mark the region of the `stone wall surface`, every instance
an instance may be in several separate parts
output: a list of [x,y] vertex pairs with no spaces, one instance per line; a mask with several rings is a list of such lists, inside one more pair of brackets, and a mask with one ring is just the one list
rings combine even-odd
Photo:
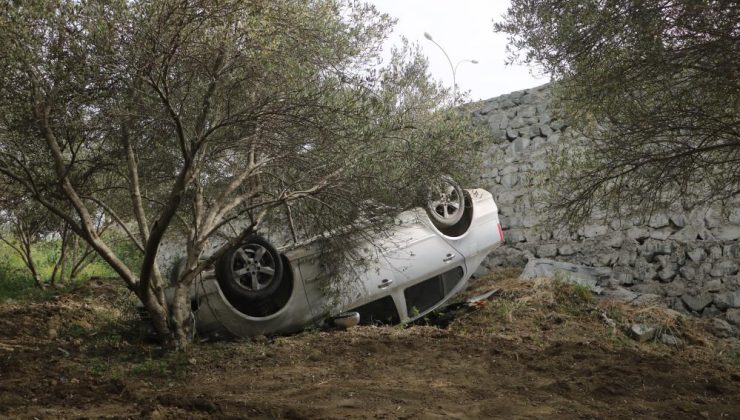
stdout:
[[549,85],[515,92],[471,105],[473,124],[487,126],[492,134],[479,184],[493,194],[498,205],[507,245],[492,253],[484,264],[484,271],[499,266],[524,266],[529,259],[546,258],[606,269],[605,285],[625,287],[635,292],[663,296],[674,309],[710,316],[740,306],[740,203],[734,202],[731,208],[715,208],[654,214],[644,219],[591,221],[574,233],[546,230],[541,226],[538,208],[545,196],[533,184],[533,179],[547,167],[546,151],[555,144],[566,145],[579,139],[567,122],[554,117]]

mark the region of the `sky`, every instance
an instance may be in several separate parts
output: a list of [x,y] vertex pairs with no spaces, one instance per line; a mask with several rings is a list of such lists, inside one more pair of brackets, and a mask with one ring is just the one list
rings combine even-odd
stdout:
[[[475,101],[545,84],[550,78],[542,75],[534,76],[528,67],[516,65],[505,65],[506,57],[506,34],[495,34],[492,27],[494,19],[499,20],[509,5],[509,0],[365,0],[375,5],[378,10],[388,14],[398,20],[393,34],[387,43],[387,48],[398,43],[402,35],[414,43],[418,43],[429,60],[430,71],[433,77],[449,87],[453,85],[453,73],[449,62],[440,48],[423,36],[425,32],[431,35],[432,39],[444,49],[449,56],[453,66],[457,65],[456,78],[459,91],[469,91],[471,100]],[[460,60],[477,60],[478,64],[467,63]]]

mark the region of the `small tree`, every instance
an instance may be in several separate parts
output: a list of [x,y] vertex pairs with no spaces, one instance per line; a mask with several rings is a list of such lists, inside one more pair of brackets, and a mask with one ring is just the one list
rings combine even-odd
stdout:
[[586,135],[589,140],[558,155],[551,171],[549,204],[554,219],[577,224],[589,217],[594,208],[620,213],[643,213],[677,204],[688,207],[701,203],[737,199],[740,190],[740,62],[736,59],[740,53],[740,7],[736,1],[659,0],[645,1],[514,0],[502,21],[494,24],[494,30],[509,33],[511,58],[540,66],[556,80],[554,92],[562,112],[577,131]]
[[[95,253],[87,244],[80,244],[77,236],[73,234],[64,222],[31,199],[7,186],[0,189],[0,240],[18,254],[31,275],[37,287],[44,290],[47,285],[56,286],[64,282],[67,275],[69,280],[75,279],[94,259]],[[44,248],[54,259],[51,275],[47,279],[42,276],[40,267],[34,256],[34,250],[40,247]],[[101,236],[111,224],[109,220],[105,219],[102,213],[94,222],[96,233]]]
[[48,213],[45,211],[33,211],[33,209],[16,207],[13,211],[6,208],[0,214],[0,240],[18,254],[31,275],[34,282],[37,287],[42,290],[46,290],[46,284],[41,276],[37,262],[34,259],[33,250],[33,246],[50,234],[50,225],[47,221]]
[[[415,205],[425,181],[443,174],[460,175],[470,164],[471,144],[467,121],[456,112],[442,108],[450,98],[426,76],[426,63],[413,48],[398,49],[389,65],[379,67],[379,47],[392,22],[369,5],[339,1],[228,1],[215,3],[114,1],[104,4],[70,1],[33,2],[12,8],[0,18],[4,32],[0,38],[0,174],[62,220],[119,274],[145,305],[163,342],[177,347],[186,345],[189,312],[188,291],[195,277],[231,247],[259,228],[267,217],[290,206],[294,228],[307,234],[356,222],[359,218],[386,221],[397,211]],[[157,271],[158,248],[167,234],[186,237],[185,267],[174,283],[174,303],[169,307],[164,299],[162,276]],[[93,221],[100,213],[111,219],[142,254],[142,266],[128,267],[108,241],[95,231]],[[252,222],[206,257],[204,252],[215,234],[237,218]]]

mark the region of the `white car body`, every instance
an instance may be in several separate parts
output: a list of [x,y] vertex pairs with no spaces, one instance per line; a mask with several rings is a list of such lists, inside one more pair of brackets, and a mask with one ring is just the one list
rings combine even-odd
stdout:
[[330,299],[325,289],[327,273],[321,269],[319,247],[311,244],[279,250],[283,257],[284,278],[293,283],[290,291],[285,291],[285,298],[281,308],[267,316],[251,316],[235,308],[223,293],[213,270],[207,270],[196,280],[193,292],[193,309],[196,331],[202,335],[227,332],[235,336],[246,337],[290,333],[321,322],[343,312],[356,311],[360,313],[360,322],[365,324],[380,321],[399,323],[412,321],[436,309],[466,287],[468,281],[490,251],[503,242],[503,234],[499,222],[497,208],[490,193],[481,189],[465,190],[473,211],[465,232],[448,237],[434,226],[423,209],[418,208],[403,212],[397,218],[397,223],[385,234],[360,249],[359,253],[366,258],[364,263],[356,265],[338,281],[330,282],[339,287]]

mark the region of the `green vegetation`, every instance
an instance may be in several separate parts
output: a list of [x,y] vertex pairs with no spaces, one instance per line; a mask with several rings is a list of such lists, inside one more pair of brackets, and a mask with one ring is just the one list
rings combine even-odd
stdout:
[[517,311],[526,305],[524,303],[518,300],[512,300],[503,299],[497,300],[491,303],[491,308],[492,312],[495,316],[495,318],[501,322],[512,322]]
[[[76,287],[92,278],[113,278],[117,276],[116,272],[102,259],[94,256],[90,263],[86,265],[76,274],[75,278],[70,279],[70,265],[66,266],[65,281],[60,284],[56,284],[57,290],[41,290],[36,284],[31,273],[18,253],[6,243],[0,241],[0,302],[10,299],[14,300],[31,301],[47,298],[60,290]],[[49,284],[55,267],[60,257],[60,240],[38,240],[31,247],[37,271],[44,284]],[[122,238],[116,238],[111,232],[105,235],[111,238],[113,248],[127,266],[136,271],[141,264],[142,255],[130,242]]]
[[23,265],[19,266],[14,262],[2,255],[0,261],[0,302],[11,300],[41,300],[49,297],[49,292],[39,289]]
[[[170,380],[183,381],[190,356],[185,352],[164,352],[151,341],[151,331],[149,326],[141,322],[135,311],[136,298],[129,290],[122,288],[119,282],[109,282],[98,285],[90,285],[79,289],[71,300],[72,309],[68,312],[59,315],[68,318],[63,324],[59,336],[61,342],[71,343],[75,347],[75,351],[84,355],[84,366],[78,365],[76,361],[69,361],[71,367],[77,369],[81,367],[94,376],[107,379],[121,379],[132,377],[166,378]],[[79,307],[82,302],[85,306]]]
[[[18,254],[5,243],[0,242],[0,302],[10,299],[17,300],[33,300],[44,299],[52,294],[54,290],[42,290],[37,287],[29,271]],[[57,241],[43,241],[32,247],[33,256],[37,263],[40,276],[47,282],[51,276],[54,266],[59,257]],[[84,268],[74,282],[58,285],[63,288],[72,287],[93,277],[114,277],[115,273],[107,264],[97,259]]]
[[740,351],[732,351],[728,353],[727,358],[732,364],[738,367],[740,367]]
[[88,336],[88,341],[92,342],[92,346],[86,346],[86,369],[91,375],[108,379],[121,379],[129,377],[146,377],[157,378],[162,377],[177,381],[184,380],[189,356],[184,352],[170,352],[164,353],[153,351],[149,346],[138,341],[129,342],[121,338],[120,331],[116,331],[117,334],[103,334]]
[[587,314],[594,310],[596,301],[590,288],[582,285],[565,282],[561,280],[555,279],[551,288],[553,295],[554,304],[558,311],[562,313],[575,316]]
[[139,355],[128,360],[118,357],[114,360],[101,356],[91,357],[86,369],[94,376],[109,379],[123,379],[129,377],[167,378],[168,380],[181,381],[185,379],[186,369],[188,365],[188,355],[184,352],[178,352],[176,353],[167,353],[155,356],[151,355]]
[[[388,227],[397,212],[423,204],[429,184],[445,174],[464,182],[472,176],[484,133],[471,129],[468,116],[457,111],[451,92],[429,78],[426,61],[416,47],[403,43],[386,60],[380,52],[394,22],[371,5],[345,0],[293,1],[158,2],[115,0],[103,3],[63,0],[8,3],[0,17],[0,213],[23,228],[24,246],[52,233],[68,232],[83,240],[145,304],[161,341],[171,348],[187,347],[190,310],[186,292],[200,272],[263,225],[264,220],[287,221],[298,239],[330,231],[350,249],[356,238],[336,229],[363,220],[378,221],[367,229]],[[165,303],[166,280],[156,265],[161,245],[167,238],[182,239],[186,256],[183,270],[173,284],[180,291],[175,302]],[[229,239],[210,253],[214,235]],[[49,228],[23,219],[50,221]],[[34,272],[35,282],[43,289],[42,276]],[[116,230],[120,238],[105,234]],[[119,248],[120,239],[130,245]]]
[[674,205],[693,206],[699,203],[737,200],[740,191],[740,53],[737,23],[740,19],[740,6],[737,1],[721,0],[590,1],[578,0],[513,0],[505,16],[493,26],[496,31],[509,34],[510,60],[536,65],[553,77],[555,98],[562,115],[573,128],[579,144],[570,144],[554,154],[548,177],[550,221],[554,224],[580,225],[593,214],[607,212],[612,215],[642,217]]

